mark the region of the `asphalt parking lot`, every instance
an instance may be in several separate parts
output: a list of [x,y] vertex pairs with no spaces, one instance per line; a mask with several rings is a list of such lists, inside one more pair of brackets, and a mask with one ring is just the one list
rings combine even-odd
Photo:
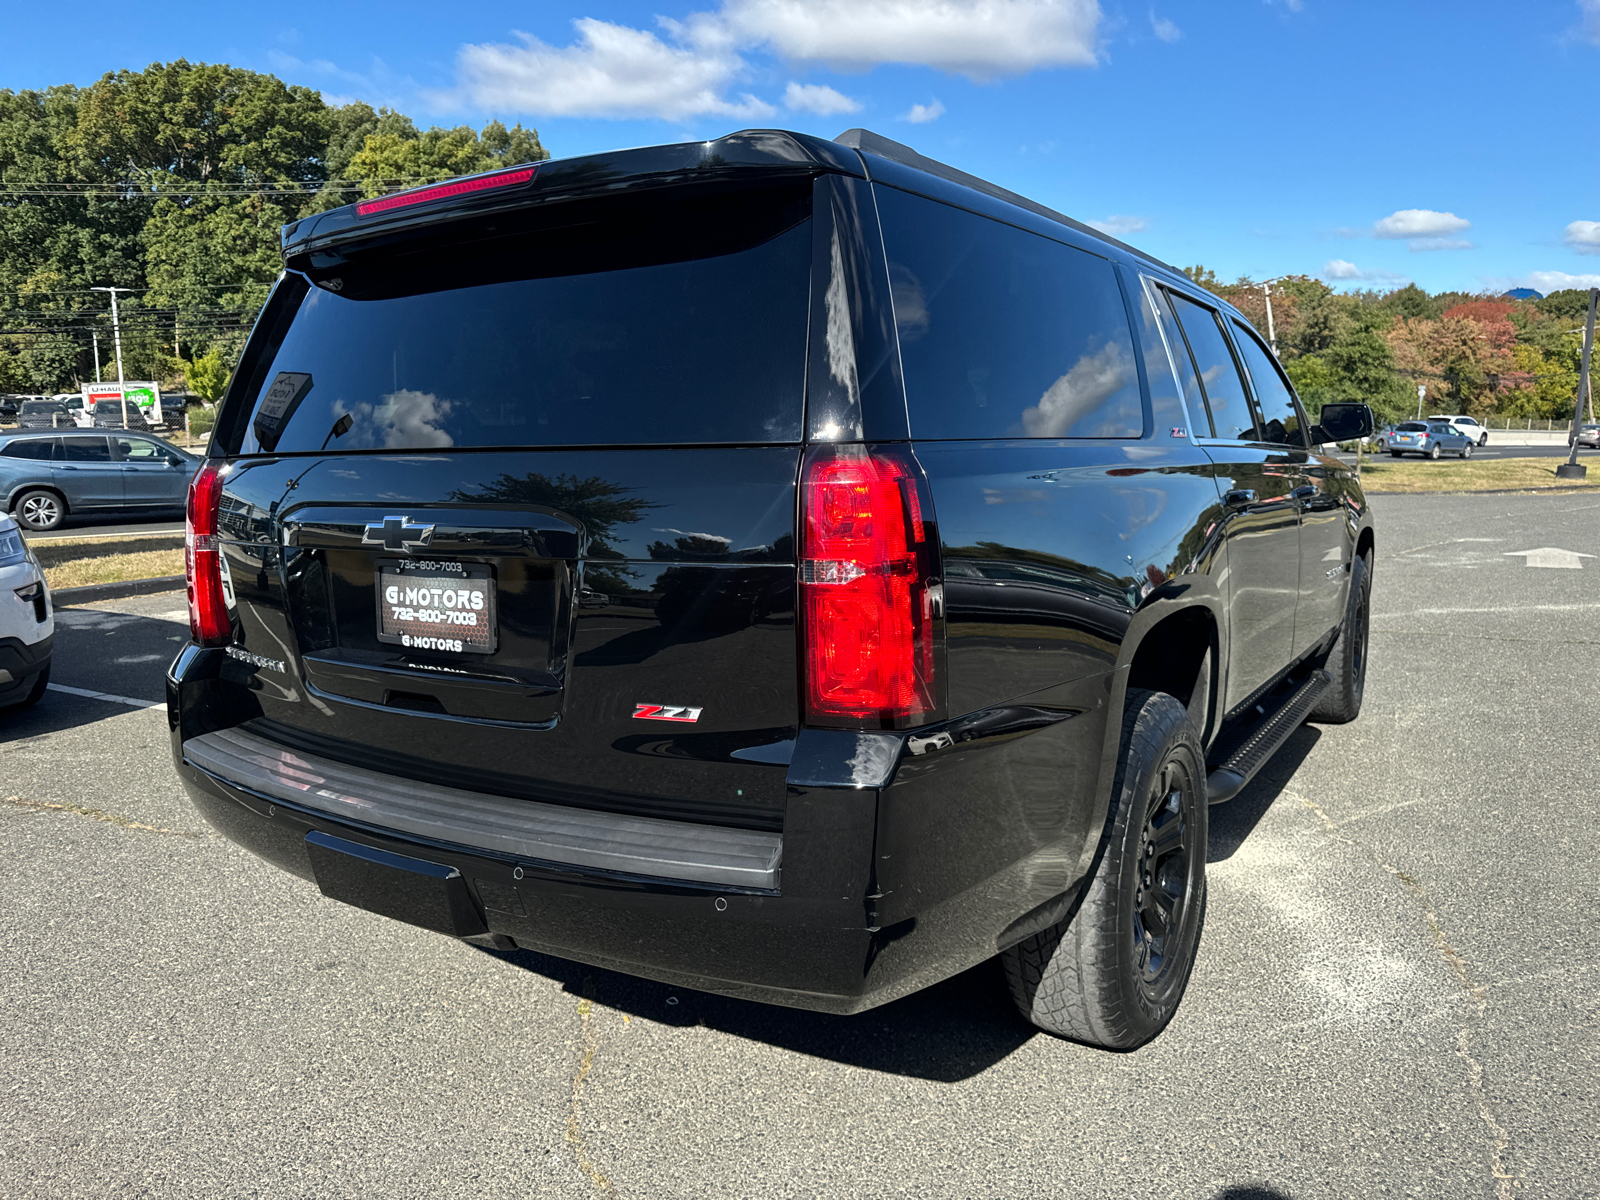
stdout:
[[55,679],[61,689],[0,729],[0,1194],[17,1196],[1116,1197],[1585,1196],[1600,1190],[1600,979],[1590,922],[1600,846],[1593,796],[1599,556],[1600,552],[1600,496],[1380,496],[1372,649],[1365,713],[1354,725],[1303,728],[1241,797],[1212,811],[1209,920],[1188,999],[1169,1031],[1142,1051],[1116,1056],[1052,1039],[1015,1019],[993,963],[859,1018],[835,1018],[720,999],[529,954],[487,952],[332,903],[212,834],[187,804],[169,764],[160,676],[186,632],[181,593],[63,611]]

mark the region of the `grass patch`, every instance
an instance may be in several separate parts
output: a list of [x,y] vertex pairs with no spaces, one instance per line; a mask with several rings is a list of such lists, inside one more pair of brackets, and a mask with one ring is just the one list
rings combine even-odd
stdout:
[[49,588],[56,589],[184,574],[183,536],[137,537],[39,540],[30,543],[45,573]]
[[1579,481],[1558,480],[1554,471],[1566,460],[1555,458],[1470,459],[1465,461],[1447,458],[1436,461],[1409,458],[1398,460],[1386,458],[1366,460],[1361,471],[1363,489],[1370,493],[1411,493],[1569,488],[1580,489],[1600,487],[1600,463],[1586,463],[1591,469],[1587,479]]

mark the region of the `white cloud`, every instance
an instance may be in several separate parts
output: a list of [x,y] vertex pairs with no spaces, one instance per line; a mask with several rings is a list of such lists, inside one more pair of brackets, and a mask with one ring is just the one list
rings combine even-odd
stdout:
[[1172,43],[1181,39],[1183,33],[1171,20],[1157,17],[1152,9],[1149,15],[1152,30],[1156,37],[1165,43]]
[[1102,220],[1085,222],[1092,227],[1112,236],[1119,237],[1143,231],[1147,228],[1147,221],[1142,217],[1127,215],[1112,215]]
[[1600,46],[1600,0],[1578,0],[1578,7],[1580,11],[1580,23],[1577,31],[1579,36],[1595,45]]
[[[752,73],[744,54],[759,50],[799,64],[822,64],[841,70],[866,70],[883,63],[926,66],[984,81],[1043,68],[1096,65],[1102,16],[1097,0],[722,0],[719,10],[693,13],[681,21],[658,16],[659,32],[587,17],[573,21],[577,38],[568,46],[552,46],[529,34],[516,33],[517,43],[466,44],[458,53],[456,88],[424,96],[438,110],[471,107],[519,115],[620,118],[652,117],[683,122],[701,116],[766,119],[776,113],[773,105],[753,94],[730,95],[734,85]],[[789,108],[827,115],[856,110],[850,97],[820,85],[791,84],[784,96]],[[936,103],[912,111],[944,110]]]
[[1600,287],[1600,274],[1590,274],[1576,275],[1558,271],[1533,271],[1514,281],[1514,285],[1529,287],[1547,295],[1552,292],[1570,289],[1584,289]]
[[1407,276],[1381,269],[1363,269],[1346,260],[1334,259],[1325,264],[1321,272],[1322,279],[1332,281],[1355,281],[1398,282],[1407,280]]
[[942,102],[935,99],[930,105],[914,104],[909,111],[902,115],[900,119],[916,124],[928,123],[937,120],[946,110]]
[[473,104],[484,109],[554,116],[627,118],[654,117],[677,121],[707,115],[747,118],[770,118],[776,109],[751,94],[732,100],[724,93],[745,71],[745,64],[714,24],[691,19],[690,23],[662,22],[672,41],[665,41],[653,33],[591,18],[575,19],[578,40],[568,47],[553,47],[527,34],[519,34],[522,45],[490,44],[464,46],[458,55],[459,86]]
[[1446,237],[1463,231],[1470,227],[1470,222],[1451,213],[1420,209],[1398,211],[1376,222],[1373,227],[1373,236],[1389,239],[1413,239]]
[[1408,243],[1408,249],[1413,252],[1462,250],[1475,248],[1475,243],[1465,239],[1445,237],[1415,238]]
[[[1600,254],[1600,222],[1579,220],[1570,223],[1565,230],[1565,241],[1568,247],[1581,254]],[[1600,12],[1600,0],[1595,0],[1597,12]]]
[[787,85],[784,100],[785,107],[793,111],[803,111],[825,116],[858,112],[863,107],[858,101],[830,87],[823,85],[800,84],[792,81]]
[[864,70],[885,62],[928,66],[982,81],[1047,67],[1096,65],[1101,14],[1097,0],[726,0],[717,19],[743,45],[764,45],[790,61],[824,63],[836,69]]

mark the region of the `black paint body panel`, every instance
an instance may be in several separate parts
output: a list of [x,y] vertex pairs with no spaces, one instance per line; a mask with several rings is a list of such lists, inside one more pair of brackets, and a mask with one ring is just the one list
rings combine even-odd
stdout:
[[[1351,556],[1375,536],[1359,483],[1336,459],[1206,442],[1172,403],[1152,417],[1148,332],[1132,319],[1145,279],[1192,292],[1182,276],[1036,208],[831,143],[764,132],[698,144],[540,166],[541,191],[364,222],[348,210],[309,218],[284,234],[292,271],[357,246],[363,255],[493,217],[499,205],[575,203],[608,191],[747,186],[767,175],[812,179],[813,248],[802,444],[403,450],[242,457],[229,464],[220,528],[233,605],[232,646],[184,649],[167,676],[175,766],[197,808],[225,835],[290,872],[313,877],[308,835],[343,897],[405,877],[332,858],[346,842],[436,868],[417,908],[434,928],[484,928],[553,955],[728,995],[843,1013],[882,1003],[957,972],[1071,914],[1106,825],[1125,693],[1179,661],[1213,670],[1189,702],[1214,743],[1227,713],[1325,647],[1343,615]],[[1111,260],[1127,307],[1145,418],[1143,438],[914,441],[876,189],[892,185]],[[942,719],[911,731],[819,729],[804,722],[797,510],[806,446],[830,440],[894,444],[920,467],[943,564],[934,614]],[[760,895],[525,862],[465,845],[435,844],[260,796],[185,762],[185,739],[236,725],[282,746],[395,776],[513,798],[782,834],[781,887]],[[366,532],[394,515],[433,529],[412,559],[473,563],[495,579],[499,626],[494,653],[465,657],[379,642],[374,631],[375,570],[388,550]],[[289,302],[269,306],[240,375]],[[403,914],[405,900],[387,894],[369,906]],[[635,717],[665,705],[678,722]],[[232,395],[220,423],[243,421]]]

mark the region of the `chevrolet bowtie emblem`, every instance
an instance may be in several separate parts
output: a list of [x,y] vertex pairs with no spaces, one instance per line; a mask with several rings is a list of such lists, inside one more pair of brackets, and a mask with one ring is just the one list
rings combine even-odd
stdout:
[[386,550],[410,553],[414,548],[426,546],[430,543],[435,530],[435,525],[413,523],[409,517],[391,515],[378,522],[371,523],[365,526],[362,539],[363,544],[382,544]]

